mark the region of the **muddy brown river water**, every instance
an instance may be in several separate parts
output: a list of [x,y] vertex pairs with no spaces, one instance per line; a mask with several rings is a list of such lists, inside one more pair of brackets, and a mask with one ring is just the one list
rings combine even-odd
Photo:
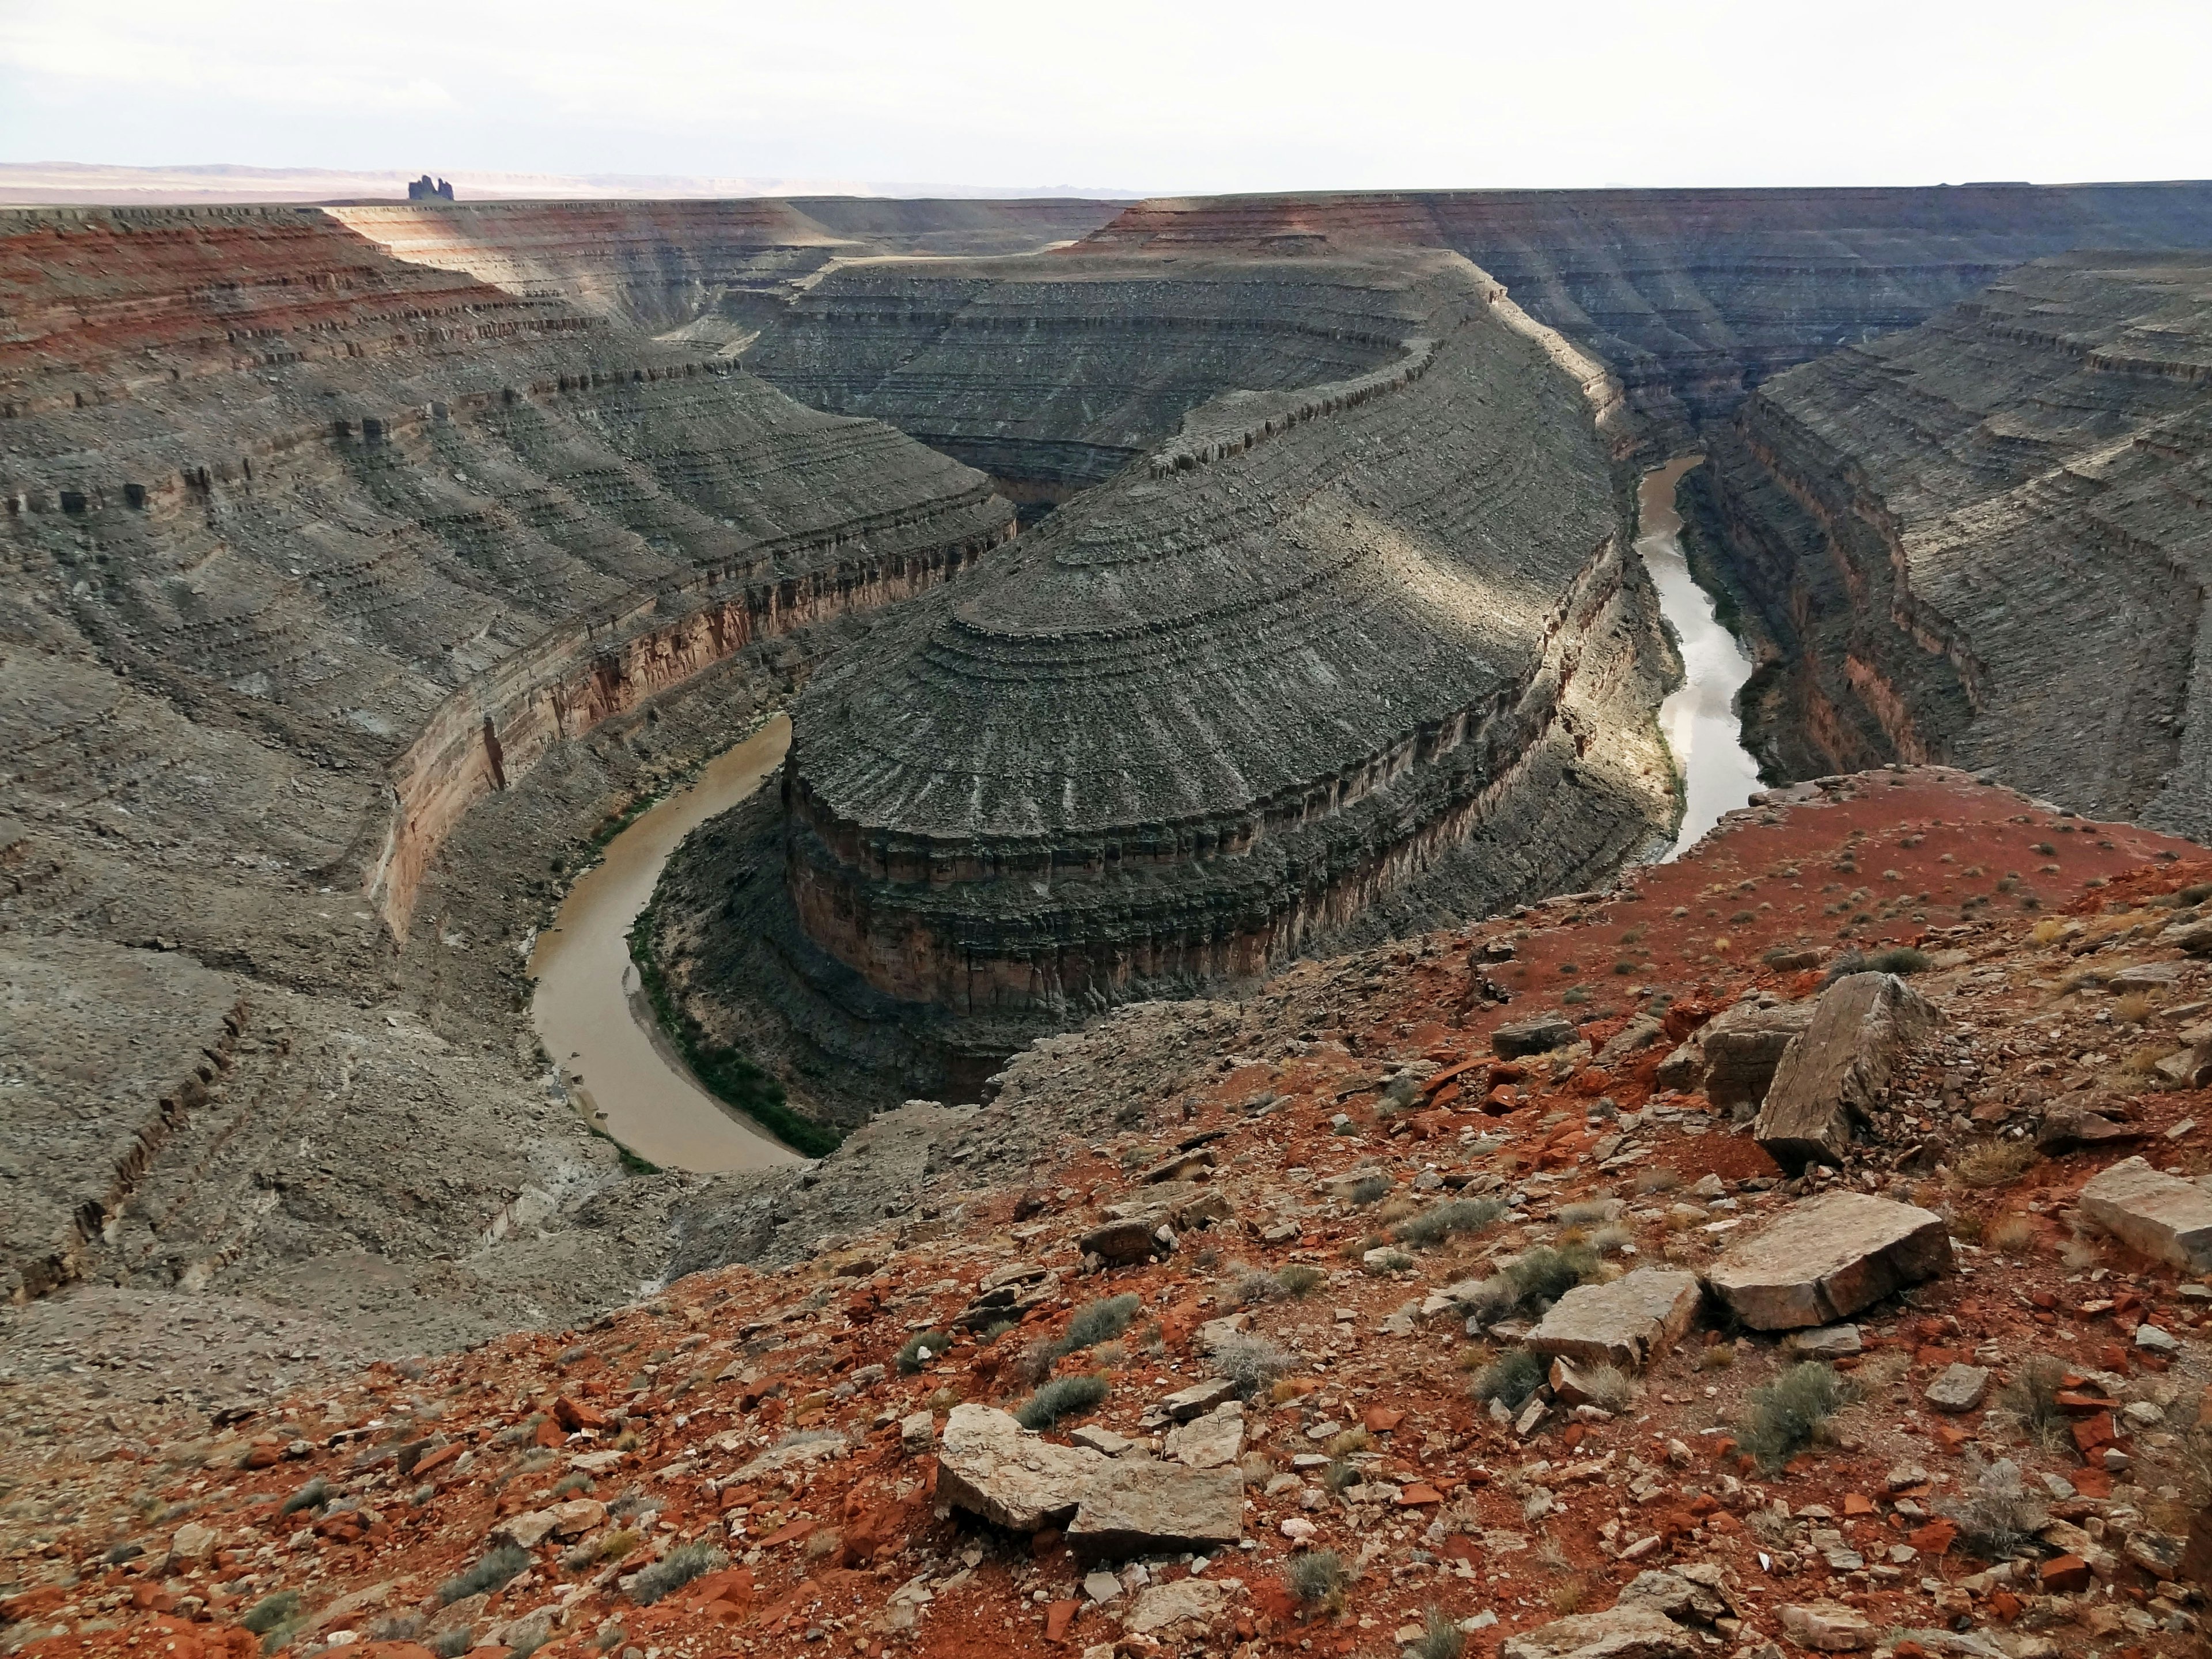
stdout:
[[603,859],[576,880],[532,953],[532,1020],[580,1107],[605,1131],[640,1156],[663,1167],[699,1171],[756,1168],[800,1160],[799,1155],[704,1091],[661,1032],[629,955],[627,935],[674,848],[694,828],[743,801],[775,777],[790,743],[790,721],[780,714],[751,737],[711,761],[688,787],[649,808],[607,844]]

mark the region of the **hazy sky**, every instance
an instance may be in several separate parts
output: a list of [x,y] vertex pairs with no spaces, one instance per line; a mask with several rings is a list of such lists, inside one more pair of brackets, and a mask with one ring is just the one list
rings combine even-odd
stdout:
[[1916,182],[2212,178],[2212,0],[1677,0],[1667,5],[1597,0],[1128,0],[1106,4],[569,0],[0,0],[0,161],[717,174],[1015,185],[1073,185],[1155,192],[1331,187]]

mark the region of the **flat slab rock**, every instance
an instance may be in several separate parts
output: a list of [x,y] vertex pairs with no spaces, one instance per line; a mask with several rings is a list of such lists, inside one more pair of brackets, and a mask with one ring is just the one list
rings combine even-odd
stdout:
[[1758,1234],[1739,1242],[1706,1272],[1705,1285],[1747,1325],[1764,1331],[1835,1324],[1903,1287],[1948,1272],[1952,1261],[1950,1238],[1942,1218],[1927,1210],[1857,1193],[1836,1191],[1800,1202]]
[[1570,1045],[1576,1040],[1577,1029],[1572,1021],[1561,1015],[1546,1015],[1500,1024],[1492,1034],[1492,1049],[1498,1059],[1511,1060],[1547,1053]]
[[1872,972],[1848,975],[1823,991],[1802,1033],[1788,1041],[1753,1125],[1753,1137],[1776,1161],[1794,1175],[1816,1162],[1841,1168],[1856,1127],[1886,1101],[1895,1070],[1906,1051],[1942,1026],[1942,1014],[1896,975]]
[[1636,1370],[1666,1351],[1687,1329],[1699,1306],[1701,1293],[1697,1277],[1688,1273],[1643,1267],[1608,1284],[1579,1285],[1567,1291],[1527,1337],[1527,1347],[1583,1365],[1612,1364],[1626,1370]]
[[2212,1267],[2212,1195],[2193,1182],[2160,1171],[2138,1155],[2110,1166],[2082,1188],[2078,1203],[2081,1212],[2097,1225],[2140,1253],[2199,1273]]
[[1690,1659],[1702,1651],[1698,1637],[1650,1606],[1627,1605],[1594,1613],[1572,1615],[1506,1638],[1501,1650],[1501,1659]]
[[1783,1606],[1778,1613],[1784,1632],[1797,1645],[1824,1651],[1851,1651],[1872,1649],[1877,1643],[1879,1633],[1861,1611],[1844,1604],[1822,1602]]
[[1048,1526],[1066,1524],[1070,1546],[1088,1560],[1169,1549],[1209,1549],[1234,1545],[1243,1534],[1243,1474],[1237,1468],[1192,1468],[1132,1455],[1110,1460],[1094,1449],[1061,1446],[1022,1430],[1011,1414],[988,1407],[964,1403],[953,1408],[941,1437],[937,1494],[941,1500],[1015,1532],[1033,1533]]
[[1079,1559],[1092,1559],[1176,1549],[1211,1550],[1236,1545],[1243,1534],[1243,1477],[1237,1467],[1193,1469],[1142,1458],[1109,1461],[1085,1489],[1066,1540]]
[[952,1408],[939,1441],[938,1498],[1012,1531],[1030,1533],[1067,1520],[1078,1508],[1096,1470],[1108,1461],[1094,1451],[1059,1445],[1023,1431],[1012,1414],[981,1405],[962,1404]]

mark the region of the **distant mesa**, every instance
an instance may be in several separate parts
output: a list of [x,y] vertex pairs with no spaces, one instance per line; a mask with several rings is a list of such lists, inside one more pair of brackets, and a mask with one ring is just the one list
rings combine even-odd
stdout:
[[410,182],[408,185],[408,199],[411,201],[428,200],[454,201],[455,194],[453,185],[445,179],[435,179],[427,173],[419,179]]

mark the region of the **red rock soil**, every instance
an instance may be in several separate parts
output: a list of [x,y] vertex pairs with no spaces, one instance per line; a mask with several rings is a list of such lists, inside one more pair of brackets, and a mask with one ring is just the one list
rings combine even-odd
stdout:
[[[2166,1009],[2193,1001],[2205,970],[2124,1004],[2089,982],[2124,963],[2176,958],[2149,941],[2182,889],[2212,878],[2204,849],[2140,830],[2064,817],[1954,771],[1869,773],[1737,815],[1679,863],[1634,872],[1615,888],[1375,953],[1356,1018],[1301,1035],[1279,1064],[1224,1058],[1153,1133],[1070,1148],[1029,1190],[968,1203],[951,1232],[902,1248],[868,1245],[773,1275],[738,1267],[696,1275],[579,1332],[524,1334],[402,1369],[374,1364],[234,1420],[12,1421],[0,1454],[2,1646],[185,1659],[263,1648],[240,1620],[280,1590],[301,1598],[274,1641],[410,1659],[459,1612],[480,1644],[545,1609],[544,1655],[915,1654],[1395,1652],[1427,1612],[1494,1615],[1471,1652],[1571,1610],[1603,1608],[1641,1568],[1705,1560],[1723,1568],[1742,1617],[1719,1628],[1747,1653],[1780,1636],[1779,1606],[1820,1599],[1856,1606],[1900,1659],[1927,1650],[1905,1632],[1973,1629],[2014,1659],[2071,1650],[2133,1658],[2193,1647],[2199,1594],[2114,1559],[2081,1589],[2065,1573],[1993,1585],[1941,1516],[1984,1451],[2071,1486],[2050,1512],[2113,1541],[2143,1526],[2208,1540],[2192,1467],[2212,1334],[2212,1292],[2075,1228],[2071,1195],[2128,1151],[2191,1175],[2203,1170],[2212,1102],[2135,1068],[2175,1047]],[[1745,1394],[1786,1364],[1771,1337],[1699,1329],[1644,1375],[1636,1403],[1607,1421],[1547,1420],[1523,1441],[1470,1397],[1473,1344],[1450,1316],[1386,1334],[1384,1319],[1500,1253],[1555,1237],[1558,1206],[1607,1194],[1627,1199],[1635,1258],[1698,1266],[1793,1194],[1759,1149],[1698,1097],[1654,1096],[1653,1073],[1675,1036],[1747,990],[1809,994],[1821,973],[1767,965],[1769,951],[1916,942],[1936,959],[1915,981],[1949,1021],[1896,1098],[1913,1147],[1881,1146],[1840,1179],[1942,1208],[1960,1245],[1956,1272],[1862,1316],[1861,1400],[1783,1470],[1760,1469],[1734,1447]],[[1016,1539],[933,1506],[934,1458],[902,1451],[898,1419],[924,1408],[1022,1399],[1021,1352],[1091,1299],[1135,1291],[1145,1312],[1119,1345],[1058,1362],[1109,1376],[1106,1401],[1081,1419],[1134,1435],[1144,1407],[1202,1372],[1194,1328],[1237,1308],[1239,1281],[1300,1261],[1328,1273],[1317,1292],[1253,1304],[1253,1327],[1296,1356],[1291,1375],[1249,1407],[1245,1547],[1140,1564],[1153,1583],[1200,1571],[1233,1592],[1212,1630],[1127,1636],[1055,1535]],[[1152,1267],[1083,1276],[1074,1239],[1177,1139],[1218,1128],[1212,1175],[1238,1215]],[[2005,1382],[2042,1352],[2086,1375],[2089,1452],[2021,1442],[1999,1415],[1936,1416],[1920,1402],[1929,1376],[1978,1352]],[[1489,1031],[1504,1020],[1558,1008],[1598,1048],[1657,992],[1671,997],[1668,1039],[1607,1075],[1586,1062],[1490,1065]],[[1058,1268],[1065,1291],[988,1346],[968,1335],[911,1376],[893,1358],[912,1332],[948,1325],[988,1272],[1021,1259]],[[614,1507],[574,1540],[549,1539],[489,1601],[441,1610],[439,1585],[483,1555],[500,1517],[581,1496]],[[2064,1090],[2133,1114],[2140,1144],[2007,1164],[1990,1156],[2009,1115]],[[1458,1188],[1525,1194],[1507,1221],[1372,1274],[1360,1262],[1396,1217]],[[1321,1422],[1366,1427],[1365,1479],[1341,1498],[1286,1474]],[[628,1574],[695,1540],[726,1550],[729,1561],[651,1606],[625,1590]],[[1338,1551],[1358,1572],[1339,1606],[1300,1607],[1285,1577],[1299,1547]],[[746,1480],[735,1472],[796,1431],[836,1431],[836,1455]],[[1395,1187],[1380,1206],[1323,1198],[1315,1182],[1371,1159]],[[1511,1006],[1471,1000],[1470,954],[1510,939],[1516,956],[1487,969]],[[1427,1074],[1412,1110],[1389,1113],[1375,1085],[1401,1060]],[[1340,968],[1306,963],[1270,988],[1297,996]],[[2130,1342],[2145,1321],[2179,1340],[2170,1358]],[[83,1455],[100,1427],[130,1431],[103,1462]],[[1687,1188],[1711,1174],[1729,1197],[1684,1207]],[[2118,1398],[2156,1407],[2151,1428],[2108,1408]],[[1600,1106],[1645,1115],[1626,1141]],[[1281,1523],[1302,1516],[1319,1535],[1294,1547]],[[286,1502],[319,1479],[324,1502]]]

